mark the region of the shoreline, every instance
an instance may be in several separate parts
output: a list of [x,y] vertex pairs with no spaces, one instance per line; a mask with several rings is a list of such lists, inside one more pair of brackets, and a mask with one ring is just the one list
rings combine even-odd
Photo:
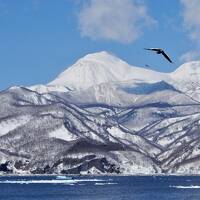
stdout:
[[3,177],[42,177],[40,176],[47,177],[55,177],[59,176],[74,177],[106,177],[125,177],[130,176],[134,177],[138,176],[145,177],[151,177],[149,176],[155,177],[166,176],[187,177],[191,177],[196,176],[194,177],[200,176],[200,174],[0,174],[0,178]]

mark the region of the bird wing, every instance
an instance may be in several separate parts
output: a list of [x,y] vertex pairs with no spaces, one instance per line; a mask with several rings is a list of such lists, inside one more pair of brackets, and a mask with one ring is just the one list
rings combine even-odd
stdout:
[[162,50],[162,54],[171,64],[172,62],[172,61],[167,54],[163,51]]
[[156,52],[162,49],[157,48],[143,48],[146,50],[156,51]]

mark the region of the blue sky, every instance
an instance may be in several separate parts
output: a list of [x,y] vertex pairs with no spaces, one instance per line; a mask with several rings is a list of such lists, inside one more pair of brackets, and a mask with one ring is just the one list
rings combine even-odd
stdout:
[[[154,70],[169,72],[174,70],[183,63],[187,61],[199,59],[200,55],[199,51],[200,47],[200,21],[199,17],[200,7],[200,0],[172,0],[168,1],[154,0],[56,0],[0,0],[0,90],[15,85],[23,85],[27,86],[37,84],[44,84],[49,82],[79,58],[89,53],[105,50],[112,53],[126,61],[130,64],[143,67],[147,64],[151,66]],[[159,56],[143,50],[144,47],[163,47],[175,63],[171,64]]]

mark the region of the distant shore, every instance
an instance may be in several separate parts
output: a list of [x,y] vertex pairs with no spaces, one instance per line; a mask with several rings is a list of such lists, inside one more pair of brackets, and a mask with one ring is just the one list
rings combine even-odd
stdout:
[[200,176],[200,174],[164,174],[160,173],[154,174],[143,174],[139,173],[141,174],[0,174],[0,177],[22,177],[26,176],[33,177],[39,177],[44,176],[49,177],[64,176],[69,177],[67,176],[72,177],[86,177],[90,176],[88,177],[105,176],[116,176],[120,177],[133,176],[156,176],[154,177],[161,176]]

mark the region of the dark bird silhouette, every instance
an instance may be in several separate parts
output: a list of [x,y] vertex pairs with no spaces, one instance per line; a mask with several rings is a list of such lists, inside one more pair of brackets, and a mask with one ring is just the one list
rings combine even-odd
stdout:
[[158,54],[162,54],[170,63],[173,63],[171,59],[169,57],[164,51],[163,49],[159,48],[145,48],[145,50],[149,50],[154,51]]
[[146,68],[150,68],[152,67],[146,64],[145,65]]

